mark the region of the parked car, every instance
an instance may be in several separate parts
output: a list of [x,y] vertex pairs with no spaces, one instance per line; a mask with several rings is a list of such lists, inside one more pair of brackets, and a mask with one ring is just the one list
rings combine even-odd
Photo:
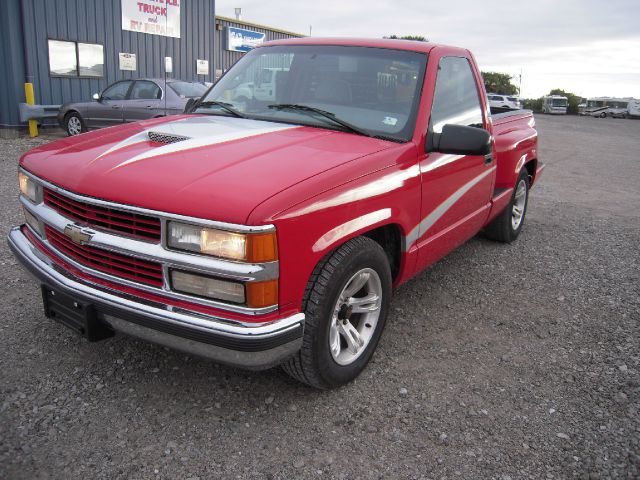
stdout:
[[[36,276],[42,287],[46,315],[94,341],[122,332],[239,367],[259,369],[281,364],[292,377],[318,388],[332,388],[353,380],[370,361],[387,320],[393,290],[481,231],[499,242],[513,242],[522,232],[530,190],[541,175],[534,116],[526,109],[491,116],[477,63],[467,49],[400,40],[321,39],[310,37],[269,42],[248,52],[196,103],[194,113],[133,123],[112,128],[107,136],[95,132],[43,145],[23,155],[19,167],[20,203],[24,207],[25,223],[9,231],[9,245],[21,263]],[[273,64],[288,71],[276,100],[233,103],[243,73],[257,71]]]
[[145,78],[132,80],[121,80],[110,85],[101,92],[93,95],[93,101],[85,102],[73,102],[62,105],[58,114],[58,123],[70,136],[77,135],[90,129],[112,126],[117,124],[182,113],[189,98],[197,98],[204,94],[208,88],[204,84],[171,79],[167,79],[166,88],[164,79]]
[[489,105],[491,108],[506,109],[521,109],[521,104],[520,100],[516,97],[503,95],[493,94],[488,94]]

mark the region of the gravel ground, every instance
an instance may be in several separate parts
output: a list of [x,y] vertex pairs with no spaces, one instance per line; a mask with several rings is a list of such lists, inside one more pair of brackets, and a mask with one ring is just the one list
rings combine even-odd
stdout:
[[[506,247],[477,237],[396,292],[388,325],[372,363],[357,381],[339,390],[321,393],[295,383],[277,369],[260,373],[239,371],[122,336],[92,345],[43,316],[38,289],[17,265],[5,244],[1,245],[0,364],[0,478],[155,478],[376,478],[559,479],[640,478],[640,289],[638,245],[640,241],[640,121],[544,116],[537,119],[541,138],[540,156],[548,165],[540,184],[534,189],[525,227],[518,241]],[[16,201],[16,163],[20,154],[43,140],[2,141],[0,196],[5,211],[0,221],[4,231],[21,221]]]

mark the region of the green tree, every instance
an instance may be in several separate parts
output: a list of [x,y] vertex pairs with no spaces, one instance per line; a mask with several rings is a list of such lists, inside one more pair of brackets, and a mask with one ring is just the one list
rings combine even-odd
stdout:
[[418,35],[414,35],[398,36],[394,34],[383,38],[392,39],[396,39],[411,40],[424,42],[428,42],[428,39],[423,36]]
[[486,92],[492,93],[510,95],[515,95],[518,93],[518,89],[511,81],[513,77],[510,75],[504,73],[494,72],[481,72],[484,81]]
[[525,99],[523,102],[523,108],[531,110],[535,112],[540,112],[542,109],[543,99],[541,96],[540,98],[534,99]]
[[559,95],[564,96],[568,98],[568,104],[567,113],[572,114],[578,114],[578,106],[583,98],[570,92],[567,92],[561,89],[557,88],[553,89],[549,92],[549,95]]

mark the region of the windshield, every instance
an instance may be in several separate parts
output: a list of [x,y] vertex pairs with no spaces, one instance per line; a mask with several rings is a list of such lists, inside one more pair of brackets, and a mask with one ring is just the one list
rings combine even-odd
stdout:
[[175,93],[181,97],[186,98],[193,98],[202,96],[207,90],[207,86],[201,83],[187,82],[180,81],[178,82],[173,82],[169,83],[169,85]]
[[425,54],[407,51],[362,47],[305,45],[261,47],[250,51],[220,79],[203,99],[196,113],[231,114],[215,102],[222,102],[248,118],[252,118],[343,130],[344,126],[334,122],[329,118],[307,109],[273,107],[287,105],[311,107],[333,115],[337,119],[354,127],[350,131],[407,142],[412,136],[427,58]]
[[566,107],[567,105],[567,99],[552,99],[552,106],[555,107]]

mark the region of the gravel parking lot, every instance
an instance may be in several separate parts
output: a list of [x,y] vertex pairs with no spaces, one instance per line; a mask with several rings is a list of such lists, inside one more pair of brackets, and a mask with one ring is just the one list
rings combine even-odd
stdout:
[[[540,157],[548,166],[532,197],[523,233],[514,244],[506,246],[477,237],[396,292],[387,327],[372,363],[357,381],[336,391],[318,392],[293,382],[277,369],[260,373],[240,371],[122,336],[92,345],[43,316],[38,288],[17,265],[4,241],[0,249],[1,296],[0,313],[0,479],[141,478],[184,479],[235,478],[293,478],[566,479],[640,478],[640,161],[640,121],[540,116],[537,120],[540,136]],[[16,198],[16,164],[21,153],[46,139],[0,140],[0,192],[3,232],[22,221]]]

